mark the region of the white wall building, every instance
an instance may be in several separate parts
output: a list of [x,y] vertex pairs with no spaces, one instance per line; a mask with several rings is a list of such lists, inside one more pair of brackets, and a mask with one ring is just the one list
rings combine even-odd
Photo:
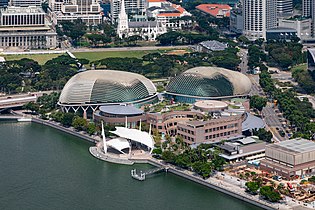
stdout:
[[246,36],[251,40],[255,40],[261,38],[266,39],[266,30],[277,26],[277,7],[276,0],[244,0],[242,9],[243,13],[244,26],[243,33]]
[[58,21],[62,21],[67,20],[72,21],[78,19],[82,19],[82,21],[88,24],[100,24],[102,21],[102,17],[100,4],[98,0],[50,0],[49,5],[55,15],[54,16],[57,20]]
[[19,6],[23,7],[34,6],[40,7],[43,2],[43,0],[10,0],[10,6],[14,6],[19,7]]
[[0,20],[1,24],[0,31],[0,48],[6,48],[15,47],[23,49],[53,48],[57,47],[56,46],[56,37],[57,35],[52,25],[48,20],[44,11],[39,7],[8,7],[0,10]]
[[125,38],[130,36],[137,35],[141,36],[144,40],[148,40],[151,41],[155,40],[158,36],[167,32],[167,28],[157,21],[150,21],[130,22],[128,20],[128,16],[126,12],[124,4],[124,0],[122,0],[121,3],[121,9],[118,18],[117,35],[121,38]]

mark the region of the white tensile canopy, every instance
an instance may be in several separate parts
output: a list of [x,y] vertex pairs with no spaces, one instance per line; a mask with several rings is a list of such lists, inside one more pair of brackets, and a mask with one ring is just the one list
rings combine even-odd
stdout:
[[130,145],[127,139],[118,137],[119,138],[110,139],[112,140],[107,141],[107,146],[111,147],[115,149],[124,154],[126,154],[121,150],[128,148],[130,148]]
[[132,140],[133,141],[140,143],[148,147],[152,150],[154,146],[154,141],[150,134],[144,131],[139,130],[137,129],[133,129],[122,127],[116,127],[116,130],[114,131],[110,131],[110,132],[119,136],[120,137]]

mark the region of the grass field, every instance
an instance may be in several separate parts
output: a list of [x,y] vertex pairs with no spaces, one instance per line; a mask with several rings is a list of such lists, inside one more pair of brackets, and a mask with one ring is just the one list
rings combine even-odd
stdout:
[[306,63],[302,63],[304,64],[297,65],[291,68],[291,72],[293,72],[297,70],[302,70],[306,71],[307,69],[307,64]]
[[[73,53],[78,59],[82,58],[89,59],[87,60],[94,62],[92,61],[100,60],[105,58],[114,57],[131,57],[140,58],[145,55],[150,53],[159,52],[163,52],[158,50],[152,50],[142,51],[138,50],[140,51],[116,51],[98,52],[79,52]],[[163,53],[165,51],[164,49]]]
[[12,60],[19,60],[23,58],[27,58],[32,59],[36,61],[40,64],[42,65],[46,63],[49,60],[53,58],[57,57],[62,54],[33,54],[31,55],[4,55],[4,58],[9,61]]

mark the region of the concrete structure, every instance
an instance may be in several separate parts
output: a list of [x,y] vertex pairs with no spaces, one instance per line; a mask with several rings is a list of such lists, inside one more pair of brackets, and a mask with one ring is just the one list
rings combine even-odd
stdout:
[[196,9],[206,14],[208,14],[216,18],[230,17],[230,10],[233,8],[226,4],[201,4],[197,6],[196,5]]
[[315,69],[315,48],[311,48],[307,49],[307,58],[308,70],[310,71],[314,71]]
[[196,46],[196,50],[199,52],[204,52],[208,53],[212,51],[222,51],[226,49],[227,47],[228,49],[228,47],[227,43],[222,43],[218,41],[214,40],[209,40],[211,41],[205,41],[201,42]]
[[293,39],[297,37],[297,31],[295,29],[289,28],[282,28],[278,27],[276,28],[268,29],[266,32],[266,40],[274,40],[278,41],[280,40],[284,40],[288,41]]
[[99,24],[102,22],[102,18],[101,9],[99,1],[95,0],[50,0],[49,3],[50,8],[51,8],[53,13],[53,17],[57,19],[57,21],[63,21],[67,20],[72,21],[77,19],[81,19],[81,20],[89,25],[90,24]]
[[109,70],[91,70],[79,73],[74,76],[67,82],[62,91],[58,103],[64,112],[75,112],[83,114],[83,117],[92,116],[99,106],[106,105],[118,105],[122,103],[127,104],[133,104],[136,106],[140,106],[143,104],[152,103],[158,100],[155,86],[150,80],[141,75],[129,72]]
[[146,122],[152,124],[152,129],[156,129],[161,133],[173,136],[177,134],[177,127],[178,123],[187,121],[195,119],[200,120],[204,119],[204,114],[198,111],[171,111],[173,112],[163,113],[147,113],[146,116]]
[[275,28],[277,25],[277,5],[276,0],[244,0],[242,9],[243,9],[244,30],[243,33],[245,36],[251,40],[255,40],[261,38],[266,39],[266,33],[267,29]]
[[238,34],[242,34],[244,26],[243,18],[242,9],[241,5],[236,5],[230,12],[230,31],[235,33]]
[[169,83],[166,87],[166,97],[175,99],[177,101],[188,103],[193,103],[199,100],[214,100],[227,98],[242,97],[246,97],[249,92],[251,88],[251,82],[247,76],[238,72],[229,70],[223,68],[215,67],[196,67],[186,71],[179,75],[171,79]]
[[[105,125],[112,125],[116,126],[120,125],[124,125],[129,128],[135,128],[140,125],[140,123],[145,121],[146,117],[143,111],[134,107],[129,105],[129,106],[125,105],[121,104],[123,105],[116,105],[100,106],[98,112],[97,110],[94,114],[94,120],[99,122],[103,121]],[[126,124],[127,121],[127,126]]]
[[249,161],[263,158],[265,155],[265,150],[266,142],[262,141],[257,138],[253,137],[245,137],[247,138],[238,139],[234,139],[230,141],[225,142],[222,144],[214,144],[223,152],[219,155],[222,157],[227,161],[236,161],[247,160]]
[[228,108],[228,104],[222,101],[210,100],[202,100],[200,101],[196,101],[198,102],[194,103],[194,109],[199,110],[203,112],[218,112],[223,111]]
[[300,176],[310,174],[315,172],[315,142],[309,140],[301,139],[295,139],[283,141],[279,143],[270,144],[266,146],[266,159],[260,162],[260,168],[265,171],[286,177],[288,179],[294,176]]
[[292,18],[286,19],[280,18],[278,21],[278,23],[279,27],[284,28],[288,28],[295,29],[297,33],[297,37],[299,37],[302,41],[306,40],[311,39],[312,31],[311,33],[312,27],[312,20],[309,18],[301,17],[299,18]]
[[0,48],[4,48],[15,47],[25,49],[52,48],[56,48],[56,37],[57,35],[52,25],[46,18],[46,14],[41,8],[37,7],[8,7],[0,9],[0,20],[1,24],[0,31]]

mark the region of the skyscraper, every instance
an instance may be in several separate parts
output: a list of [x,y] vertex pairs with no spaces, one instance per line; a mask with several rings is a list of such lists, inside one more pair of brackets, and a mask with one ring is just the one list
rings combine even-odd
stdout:
[[292,15],[293,13],[293,4],[292,0],[277,0],[277,15],[280,16],[285,16]]
[[312,25],[311,29],[312,37],[315,37],[315,0],[303,0],[302,3],[302,15],[305,17],[310,17],[312,20],[312,24],[310,25]]
[[277,25],[277,4],[276,0],[244,0],[243,3],[243,13],[244,27],[243,34],[249,38],[249,39],[254,40],[261,38],[262,38],[266,39],[266,30],[271,28],[275,28]]

